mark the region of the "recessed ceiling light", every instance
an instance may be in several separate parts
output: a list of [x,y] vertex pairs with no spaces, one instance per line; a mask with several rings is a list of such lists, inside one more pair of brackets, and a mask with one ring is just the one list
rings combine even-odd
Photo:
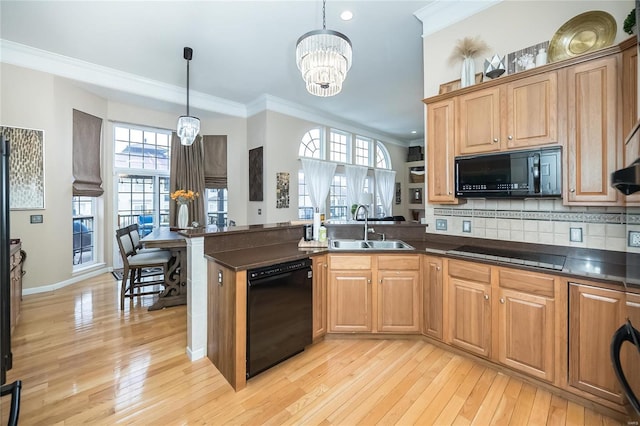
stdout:
[[352,19],[353,17],[353,13],[347,9],[340,14],[340,18],[345,21],[348,21]]

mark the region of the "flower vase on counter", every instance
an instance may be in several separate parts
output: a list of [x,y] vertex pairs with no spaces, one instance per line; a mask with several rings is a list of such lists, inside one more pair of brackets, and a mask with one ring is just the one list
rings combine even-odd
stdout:
[[187,204],[186,203],[184,204],[180,204],[179,206],[177,218],[177,227],[181,229],[183,229],[187,228],[188,224],[188,217],[189,217]]

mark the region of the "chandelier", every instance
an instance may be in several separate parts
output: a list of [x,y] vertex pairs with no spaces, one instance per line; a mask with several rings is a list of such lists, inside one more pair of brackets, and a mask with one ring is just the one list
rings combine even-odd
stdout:
[[193,54],[193,50],[189,47],[184,47],[183,55],[185,60],[187,60],[187,92],[186,113],[187,114],[179,117],[177,125],[177,135],[180,139],[182,145],[188,146],[192,145],[200,129],[200,120],[196,117],[189,115],[189,62],[192,58]]
[[323,29],[311,31],[303,35],[298,39],[296,47],[296,63],[306,83],[307,90],[310,94],[323,97],[334,96],[341,91],[343,82],[352,62],[352,49],[351,42],[348,37],[339,32],[326,29],[325,5],[327,0],[323,0]]

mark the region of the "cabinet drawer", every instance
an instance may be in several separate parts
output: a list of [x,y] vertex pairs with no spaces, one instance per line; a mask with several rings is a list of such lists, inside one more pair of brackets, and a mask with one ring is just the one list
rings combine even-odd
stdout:
[[499,276],[499,286],[502,288],[511,289],[531,294],[550,298],[554,298],[554,287],[555,281],[554,277],[542,274],[531,272],[517,270],[503,269],[502,268],[498,270]]
[[335,270],[341,269],[344,270],[354,270],[363,269],[370,270],[372,266],[371,256],[363,255],[329,255],[329,265],[330,269]]
[[409,255],[411,256],[403,255],[378,255],[378,270],[419,270],[420,266],[420,259],[418,255]]
[[449,260],[448,265],[448,272],[449,276],[471,281],[476,282],[489,284],[491,280],[491,267],[487,265],[468,262],[455,260]]

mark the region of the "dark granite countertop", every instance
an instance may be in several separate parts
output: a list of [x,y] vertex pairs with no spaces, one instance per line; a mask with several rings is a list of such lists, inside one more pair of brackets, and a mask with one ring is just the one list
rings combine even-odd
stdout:
[[[402,239],[414,247],[414,251],[369,251],[365,253],[423,253],[476,262],[500,265],[548,273],[576,279],[585,279],[604,282],[635,292],[640,292],[640,254],[589,249],[473,238],[426,234],[420,239]],[[329,252],[328,248],[299,248],[295,242],[270,245],[235,250],[206,253],[207,258],[235,271],[245,270],[299,259]],[[470,245],[489,248],[499,248],[503,250],[525,251],[563,256],[565,260],[561,270],[553,270],[518,264],[469,257],[449,252],[463,245]],[[360,251],[353,252],[364,253]]]

